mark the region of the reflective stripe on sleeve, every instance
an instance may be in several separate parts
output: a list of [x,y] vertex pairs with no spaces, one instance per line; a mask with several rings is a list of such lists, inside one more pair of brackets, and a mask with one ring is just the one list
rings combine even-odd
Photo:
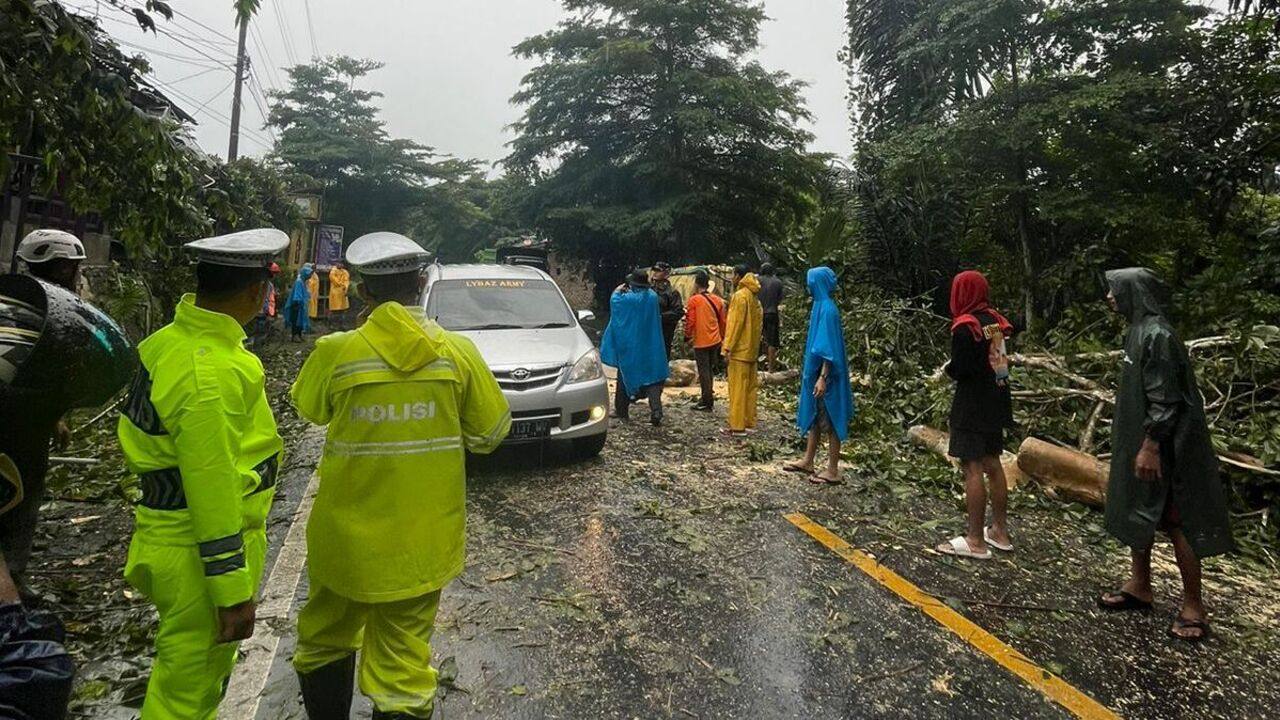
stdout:
[[228,553],[242,551],[244,546],[242,537],[240,533],[239,533],[215,540],[199,543],[198,546],[200,554],[203,558],[210,558]]
[[502,438],[498,437],[507,431],[512,418],[509,409],[489,433],[483,436],[466,434],[466,439],[469,445],[482,446],[486,447],[496,443]]
[[206,577],[213,577],[229,573],[246,567],[245,553],[241,552],[226,558],[205,562],[204,573]]

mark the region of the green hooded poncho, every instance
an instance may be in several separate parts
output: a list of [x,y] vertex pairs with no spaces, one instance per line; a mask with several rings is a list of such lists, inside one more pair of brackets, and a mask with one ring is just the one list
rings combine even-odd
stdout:
[[[1129,326],[1125,341],[1123,365],[1112,430],[1112,456],[1106,500],[1106,530],[1133,549],[1149,549],[1170,498],[1180,517],[1182,529],[1198,558],[1220,554],[1234,550],[1226,501],[1207,424],[1203,400],[1185,347],[1165,316],[1163,306],[1164,286],[1151,271],[1141,267],[1107,271],[1106,282]],[[1164,478],[1151,483],[1137,478],[1134,469],[1136,457],[1146,435],[1160,443]]]

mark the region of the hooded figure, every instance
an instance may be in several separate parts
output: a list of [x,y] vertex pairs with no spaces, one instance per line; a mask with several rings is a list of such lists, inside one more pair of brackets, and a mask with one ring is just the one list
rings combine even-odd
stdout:
[[729,407],[728,421],[730,434],[739,435],[756,426],[757,418],[758,374],[757,370],[763,323],[763,310],[757,296],[761,287],[757,277],[743,266],[735,270],[737,288],[731,299],[722,353],[728,361]]
[[308,311],[310,319],[315,319],[319,317],[319,303],[320,287],[319,274],[313,270],[312,273],[308,279],[306,284],[306,288],[308,292]]
[[647,387],[664,384],[669,372],[660,317],[659,299],[643,278],[633,274],[629,280],[629,286],[615,291],[610,300],[611,316],[601,344],[602,361],[606,364],[618,369],[620,384],[629,398],[638,398]]
[[[1112,430],[1112,455],[1106,499],[1106,528],[1113,536],[1137,551],[1151,548],[1156,530],[1179,526],[1198,559],[1234,550],[1226,500],[1205,416],[1203,400],[1186,349],[1166,317],[1164,309],[1165,287],[1152,272],[1144,267],[1107,271],[1105,280],[1118,308],[1129,324],[1125,340],[1123,365]],[[1153,481],[1136,477],[1135,461],[1146,437],[1159,443],[1163,478]]]
[[[847,440],[849,426],[855,414],[856,409],[849,378],[849,369],[839,310],[832,296],[837,283],[835,272],[827,267],[815,267],[808,272],[807,283],[813,301],[803,364],[802,385],[797,416],[797,426],[801,433],[809,433],[818,418],[820,405],[825,411],[833,432],[842,442]],[[814,389],[818,378],[827,362],[831,365],[826,382],[826,391],[822,398],[815,398]]]
[[422,288],[421,269],[431,255],[410,238],[380,231],[360,237],[348,249],[348,261],[361,278],[360,291],[371,309],[361,329],[319,337],[290,392],[301,417],[326,428],[326,440],[319,470],[319,487],[307,526],[308,601],[298,613],[297,648],[293,656],[307,718],[349,718],[356,675],[378,718],[431,718],[437,689],[437,671],[431,667],[431,640],[441,592],[463,570],[466,550],[466,453],[490,453],[506,438],[512,420],[507,400],[472,341],[443,329],[416,303]]
[[309,308],[311,295],[308,289],[308,282],[314,271],[309,263],[303,265],[298,274],[290,294],[285,305],[285,321],[290,328],[294,338],[300,338],[302,334],[310,332]]

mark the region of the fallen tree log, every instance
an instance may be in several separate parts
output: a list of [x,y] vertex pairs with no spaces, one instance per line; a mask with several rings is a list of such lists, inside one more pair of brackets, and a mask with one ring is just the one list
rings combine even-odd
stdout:
[[[955,467],[959,468],[959,461],[948,455],[949,435],[945,432],[925,425],[917,425],[910,428],[907,434],[910,442],[946,458]],[[1005,472],[1007,488],[1015,489],[1026,482],[1026,474],[1019,468],[1017,456],[1011,452],[1003,451],[1001,458],[1001,464]]]
[[1104,504],[1109,474],[1108,465],[1089,454],[1068,448],[1060,447],[1036,438],[1028,437],[1019,448],[1018,463],[1021,470],[1041,483],[1051,488],[1060,496],[1099,508]]
[[796,370],[786,370],[774,372],[759,371],[759,383],[762,385],[785,385],[799,380],[801,374]]

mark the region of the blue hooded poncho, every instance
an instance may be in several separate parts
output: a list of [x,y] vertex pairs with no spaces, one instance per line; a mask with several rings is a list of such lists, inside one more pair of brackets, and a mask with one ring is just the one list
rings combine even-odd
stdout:
[[800,433],[808,433],[817,419],[819,406],[813,392],[824,363],[829,362],[833,365],[827,379],[826,393],[822,399],[833,431],[842,442],[847,439],[849,426],[856,412],[849,376],[849,369],[839,310],[832,296],[837,284],[835,272],[827,267],[815,267],[808,272],[807,283],[813,302],[805,351],[797,423]]
[[291,327],[303,333],[310,332],[309,310],[310,294],[306,285],[307,281],[314,272],[313,267],[309,264],[305,264],[300,270],[285,305],[285,321]]
[[618,369],[620,381],[629,396],[636,397],[647,386],[665,382],[669,371],[660,318],[659,299],[653,291],[646,288],[633,287],[629,290],[614,292],[610,302],[611,316],[601,344],[601,356],[604,363]]

